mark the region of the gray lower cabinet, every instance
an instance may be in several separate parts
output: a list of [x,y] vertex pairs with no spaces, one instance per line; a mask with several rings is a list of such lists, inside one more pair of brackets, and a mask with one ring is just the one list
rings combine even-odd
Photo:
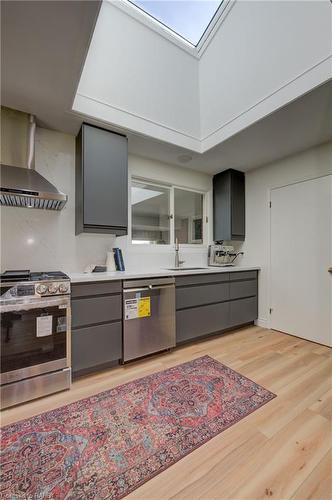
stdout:
[[95,324],[113,321],[117,320],[121,321],[121,295],[111,295],[109,296],[86,297],[72,300],[72,328],[80,327],[91,324]]
[[257,294],[257,280],[255,279],[253,280],[230,282],[230,299],[236,299],[244,297],[256,296]]
[[214,332],[228,328],[229,303],[227,302],[189,309],[179,310],[176,314],[176,322],[177,342],[182,342],[206,335]]
[[83,327],[72,332],[72,364],[74,373],[108,364],[110,361],[119,360],[122,356],[122,326],[120,321],[115,323],[98,325],[87,327]]
[[[234,272],[182,276],[176,277],[176,327],[177,343],[181,343],[253,322],[257,317],[257,271]],[[118,281],[72,284],[72,368],[74,376],[97,370],[118,362],[122,357],[122,282]]]
[[218,274],[194,275],[176,278],[176,321],[177,343],[180,343],[228,329],[250,323],[257,319],[257,294],[258,290],[257,279],[257,271],[245,271]]
[[230,302],[229,321],[228,326],[231,327],[237,326],[251,322],[257,319],[257,296],[252,297],[236,300]]
[[91,283],[89,282],[77,283],[72,285],[71,296],[73,298],[79,298],[92,296],[103,295],[107,295],[119,293],[120,295],[122,292],[122,281],[109,281],[107,282],[95,282]]
[[201,285],[185,287],[177,289],[176,298],[176,308],[179,309],[198,306],[202,306],[206,304],[212,304],[215,302],[217,302],[229,300],[229,283],[213,283],[208,285]]
[[122,357],[122,286],[120,281],[116,282],[107,282],[72,284],[72,369],[74,376],[100,369],[119,361]]

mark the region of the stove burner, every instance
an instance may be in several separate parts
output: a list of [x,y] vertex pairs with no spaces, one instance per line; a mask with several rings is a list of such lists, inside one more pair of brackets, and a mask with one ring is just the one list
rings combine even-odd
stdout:
[[0,305],[2,300],[7,300],[15,298],[38,298],[65,295],[70,295],[70,278],[64,273],[60,271],[38,272],[30,272],[28,269],[23,271],[7,271],[1,275],[0,284]]
[[30,270],[8,270],[1,274],[0,280],[4,282],[11,282],[32,281],[36,281],[69,280],[69,277],[64,273],[60,271],[40,272],[30,272]]
[[52,271],[50,272],[32,272],[30,275],[30,280],[33,281],[41,281],[60,280],[68,280],[69,278],[66,274],[60,271]]
[[0,279],[3,281],[26,281],[30,280],[30,270],[8,270],[1,274]]

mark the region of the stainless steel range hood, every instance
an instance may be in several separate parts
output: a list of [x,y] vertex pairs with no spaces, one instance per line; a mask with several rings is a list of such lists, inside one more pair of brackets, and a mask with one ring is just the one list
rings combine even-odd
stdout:
[[34,157],[35,135],[36,124],[33,115],[30,115],[29,120],[27,143],[27,167],[25,168],[11,165],[1,164],[0,175],[0,205],[7,206],[46,209],[55,210],[61,210],[67,202],[67,195],[61,192],[34,169]]

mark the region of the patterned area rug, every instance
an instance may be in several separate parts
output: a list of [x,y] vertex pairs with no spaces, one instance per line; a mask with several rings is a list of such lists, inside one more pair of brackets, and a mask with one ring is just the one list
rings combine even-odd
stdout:
[[1,499],[88,499],[119,499],[150,479],[213,437],[274,398],[274,394],[208,356],[194,360],[131,382],[60,408],[2,428],[1,475]]

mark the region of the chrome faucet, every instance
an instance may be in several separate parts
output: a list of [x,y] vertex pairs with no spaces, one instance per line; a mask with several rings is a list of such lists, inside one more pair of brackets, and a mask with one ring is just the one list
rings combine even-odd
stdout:
[[175,268],[180,268],[181,264],[182,264],[186,261],[179,259],[179,247],[178,238],[176,238],[175,245]]

